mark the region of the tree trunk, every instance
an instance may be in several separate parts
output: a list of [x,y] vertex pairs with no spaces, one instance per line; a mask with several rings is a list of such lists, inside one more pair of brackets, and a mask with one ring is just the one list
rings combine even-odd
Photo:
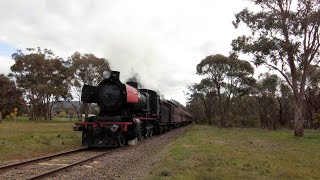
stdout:
[[224,113],[222,107],[222,100],[221,95],[219,90],[218,92],[219,106],[220,119],[220,123],[221,127],[225,127],[225,120]]
[[211,110],[211,105],[209,101],[208,106],[208,117],[209,125],[212,125],[212,121]]
[[261,100],[262,99],[258,98],[258,102],[259,116],[261,127],[261,129],[264,129],[264,125],[262,115],[261,104]]
[[49,108],[49,120],[52,120],[52,111],[54,104],[53,102]]
[[277,98],[279,105],[279,121],[281,126],[285,126],[285,121],[283,115],[283,106],[281,102],[280,97]]
[[301,95],[299,98],[296,98],[295,105],[294,123],[294,135],[300,137],[304,136],[304,131],[303,126],[304,122],[303,115],[302,110],[303,112],[303,103]]
[[209,115],[208,108],[207,104],[205,100],[205,97],[202,95],[201,99],[205,108],[205,112],[208,123],[210,126],[210,119]]

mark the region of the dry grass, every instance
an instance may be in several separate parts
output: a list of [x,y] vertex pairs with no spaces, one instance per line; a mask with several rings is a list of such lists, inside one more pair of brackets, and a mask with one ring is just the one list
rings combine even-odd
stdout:
[[73,132],[72,127],[72,123],[68,122],[63,123],[63,122],[58,123],[52,122],[27,122],[20,122],[16,123],[12,122],[4,122],[0,123],[0,162],[17,159],[25,159],[63,150],[71,149],[75,147],[79,147],[81,144],[81,134],[78,132]]
[[214,127],[194,125],[190,131],[183,137],[177,140],[175,143],[168,146],[169,150],[167,154],[163,155],[162,159],[145,179],[244,179],[316,179],[320,179],[320,131],[307,130],[304,138],[297,138],[293,137],[293,132],[288,130],[272,131],[265,131],[257,129],[221,129]]

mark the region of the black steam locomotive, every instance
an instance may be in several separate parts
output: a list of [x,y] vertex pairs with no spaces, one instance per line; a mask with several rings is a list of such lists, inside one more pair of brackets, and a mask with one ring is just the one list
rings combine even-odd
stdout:
[[103,80],[96,86],[83,85],[81,100],[85,103],[97,103],[100,108],[100,113],[96,116],[91,117],[82,122],[75,123],[74,130],[78,131],[82,131],[82,144],[89,147],[122,147],[129,141],[134,142],[142,138],[149,137],[156,133],[162,133],[172,128],[190,124],[193,117],[170,101],[161,101],[159,96],[155,91],[147,89],[138,89],[138,85],[137,82],[128,82],[124,84],[119,80],[120,72],[116,71],[105,71],[103,74]]

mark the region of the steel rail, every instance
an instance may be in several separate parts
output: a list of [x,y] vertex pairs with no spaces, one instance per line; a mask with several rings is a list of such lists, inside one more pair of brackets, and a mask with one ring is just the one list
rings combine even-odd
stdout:
[[87,147],[82,147],[80,148],[71,150],[62,152],[55,154],[47,156],[39,157],[41,158],[36,158],[29,160],[16,163],[0,166],[0,171],[6,170],[9,169],[18,167],[24,165],[40,161],[50,159],[63,155],[70,154],[76,152],[82,151],[88,149]]
[[[57,173],[62,171],[66,171],[68,169],[77,165],[86,163],[91,161],[97,158],[113,152],[121,150],[125,150],[131,147],[129,146],[125,146],[125,147],[113,149],[106,152],[101,153],[92,157],[82,160],[76,162],[63,167],[57,168],[47,172],[37,175],[27,178],[29,180],[33,180],[42,179],[53,175]],[[145,140],[152,140],[152,138],[148,138]],[[160,134],[160,136],[163,136],[165,134]]]
[[57,168],[47,172],[37,175],[27,178],[29,180],[43,179],[44,178],[65,170],[66,170],[77,165],[89,162],[99,157],[103,156],[107,154],[109,154],[115,151],[126,149],[126,148],[117,149],[119,148],[115,149],[109,150],[106,152],[104,152],[89,158],[82,160],[76,162],[63,167]]

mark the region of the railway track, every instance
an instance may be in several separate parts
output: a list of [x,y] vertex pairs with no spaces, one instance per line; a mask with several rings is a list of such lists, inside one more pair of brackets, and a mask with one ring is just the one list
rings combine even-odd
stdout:
[[[95,151],[91,152],[89,156],[85,155],[81,156],[82,152],[87,150],[88,148],[84,147],[51,155],[33,159],[17,163],[6,165],[0,166],[0,179],[41,179],[52,176],[57,173],[68,169],[75,166],[90,162],[97,158],[105,155],[117,150],[118,149],[114,149],[110,150],[101,152],[102,151]],[[60,163],[65,160],[64,164]],[[74,156],[73,158],[70,156]]]
[[31,163],[35,163],[40,161],[54,158],[62,155],[66,155],[72,153],[82,151],[87,149],[87,147],[83,147],[81,148],[75,149],[68,151],[66,151],[58,153],[51,155],[45,156],[38,158],[36,158],[29,160],[16,163],[14,163],[6,165],[0,166],[0,172],[8,169],[17,168],[21,166],[26,165]]

